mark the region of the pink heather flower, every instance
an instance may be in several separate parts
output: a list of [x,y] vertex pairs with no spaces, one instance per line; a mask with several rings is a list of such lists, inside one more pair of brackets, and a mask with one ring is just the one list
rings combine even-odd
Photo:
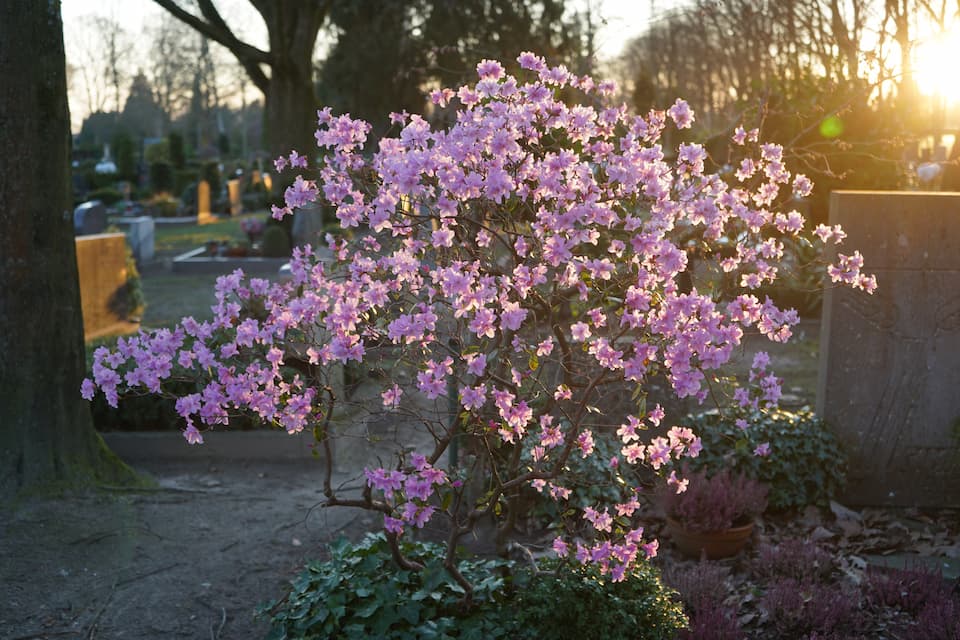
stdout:
[[557,556],[562,558],[567,556],[569,553],[569,546],[559,536],[553,540],[552,547],[553,551],[557,554]]
[[451,89],[446,88],[440,89],[432,90],[430,94],[431,103],[441,107],[446,107],[451,99],[457,94]]
[[683,129],[690,128],[695,119],[694,114],[687,102],[681,99],[677,99],[674,104],[668,109],[667,113],[674,122],[678,129]]
[[298,154],[297,150],[292,150],[289,156],[289,163],[292,168],[307,168],[307,158]]
[[304,180],[299,174],[295,180],[294,184],[287,188],[284,194],[285,204],[287,208],[292,209],[301,207],[317,199],[319,192],[314,182],[308,180]]
[[433,232],[432,237],[432,243],[434,247],[450,247],[453,245],[454,235],[454,231],[449,228],[445,227]]
[[653,558],[657,556],[658,552],[659,544],[659,540],[653,540],[640,546],[645,556],[648,560]]
[[546,68],[546,64],[543,58],[536,55],[530,52],[523,52],[518,56],[517,61],[522,69],[536,71],[540,71]]
[[384,407],[394,409],[398,407],[400,403],[400,399],[404,391],[395,383],[392,387],[384,391],[381,395]]
[[552,337],[548,337],[548,338],[538,344],[537,348],[536,355],[545,357],[550,355],[552,353],[554,346],[554,341]]
[[577,322],[571,326],[571,333],[573,341],[581,342],[585,341],[592,335],[589,327],[590,326],[583,322]]
[[646,449],[648,461],[655,471],[663,465],[670,461],[670,457],[671,447],[668,441],[662,437],[658,437],[653,439]]
[[770,362],[769,354],[763,351],[758,351],[755,355],[752,362],[751,368],[757,370],[762,370],[769,366]]
[[797,174],[794,179],[793,186],[793,193],[795,198],[803,198],[809,196],[812,192],[813,188],[813,184],[808,177],[802,174]]
[[279,207],[275,204],[271,206],[271,217],[278,220],[284,219],[283,218],[288,215],[292,215],[292,210],[288,207]]
[[487,362],[486,355],[481,353],[472,353],[464,356],[467,363],[467,371],[471,374],[479,377],[483,375],[486,367]]
[[668,477],[667,482],[668,486],[676,486],[676,493],[678,494],[682,493],[688,489],[689,479],[681,479],[677,478],[675,470],[671,470],[670,476]]
[[577,438],[577,446],[580,450],[582,458],[586,458],[594,452],[594,440],[592,432],[589,430],[585,430],[579,434]]
[[183,436],[190,445],[199,444],[203,444],[204,442],[202,435],[193,424],[189,424],[183,433]]
[[468,410],[475,410],[480,408],[486,403],[486,393],[487,389],[485,383],[475,387],[463,387],[461,390],[461,404]]
[[741,146],[745,143],[747,136],[746,132],[742,126],[737,126],[734,133],[732,137],[732,141],[736,144]]
[[384,526],[385,530],[396,535],[402,535],[404,529],[402,520],[384,515]]
[[749,423],[745,419],[739,418],[735,420],[735,426],[742,431],[746,431],[749,427]]
[[754,450],[753,455],[760,457],[765,457],[769,455],[771,451],[769,443],[765,442],[758,445]]
[[570,388],[565,385],[561,384],[556,389],[554,395],[554,399],[558,401],[565,400],[569,400],[572,396],[572,392]]
[[480,79],[485,79],[500,80],[504,75],[504,69],[498,61],[490,60],[486,59],[477,64],[477,72]]

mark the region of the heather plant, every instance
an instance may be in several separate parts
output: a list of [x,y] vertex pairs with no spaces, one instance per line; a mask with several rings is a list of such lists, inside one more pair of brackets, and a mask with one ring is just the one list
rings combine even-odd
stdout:
[[703,560],[691,566],[674,564],[663,570],[663,581],[680,594],[689,622],[689,627],[678,634],[679,640],[737,640],[744,635],[737,616],[737,608],[726,603],[730,590],[727,581],[730,568]]
[[767,490],[765,486],[743,475],[724,470],[710,477],[703,472],[685,472],[686,490],[679,493],[668,486],[662,488],[658,493],[659,501],[666,515],[676,520],[687,530],[693,532],[713,532],[727,530],[737,525],[744,524],[763,513],[767,504]]
[[868,570],[864,587],[864,591],[868,604],[877,609],[885,607],[895,607],[913,616],[917,615],[927,604],[950,599],[949,589],[940,572],[923,567],[900,569],[884,569],[872,568]]
[[802,638],[815,634],[819,637],[852,637],[861,626],[859,592],[842,585],[829,585],[798,581],[791,578],[777,578],[769,583],[761,603],[768,616],[770,625],[779,633],[776,637]]
[[785,538],[778,545],[762,544],[752,570],[758,575],[765,578],[791,578],[801,582],[822,582],[829,578],[834,568],[834,562],[831,554],[812,541],[793,538]]
[[[81,389],[88,399],[99,389],[111,404],[130,390],[166,394],[171,382],[189,379],[197,386],[175,400],[188,443],[198,444],[245,411],[290,433],[313,432],[327,461],[323,485],[326,506],[362,507],[380,514],[394,561],[403,571],[420,571],[424,564],[404,554],[400,538],[437,518],[447,533],[444,566],[471,602],[474,587],[459,569],[455,548],[480,522],[496,519],[498,542],[510,535],[522,489],[530,486],[564,506],[573,494],[563,475],[571,458],[596,456],[594,434],[603,427],[615,430],[620,444],[616,465],[623,473],[640,465],[666,475],[667,463],[700,453],[700,437],[643,400],[647,377],[662,373],[679,397],[707,401],[716,379],[749,330],[779,342],[788,340],[798,315],[754,294],[760,287],[777,279],[784,239],[803,233],[803,216],[780,205],[810,195],[811,181],[786,169],[781,148],[738,126],[731,140],[743,157],[730,182],[706,169],[710,160],[702,144],[663,145],[666,128],[689,129],[695,116],[684,100],[641,116],[607,103],[615,88],[523,53],[519,79],[492,60],[479,63],[477,84],[432,92],[435,109],[448,109],[449,129],[435,130],[420,115],[392,114],[399,135],[382,138],[372,154],[364,150],[370,124],[320,110],[316,140],[324,156],[314,167],[297,151],[276,160],[276,169],[299,172],[273,216],[284,219],[296,209],[322,199],[348,234],[328,238],[332,259],[309,247],[295,249],[289,282],[272,283],[236,272],[218,279],[213,321],[184,320],[175,328],[119,340],[116,351],[97,350],[91,379]],[[338,366],[357,362],[387,372],[365,413],[412,424],[420,435],[389,459],[364,469],[361,495],[343,493],[333,484],[332,438],[344,436],[344,398],[335,381]],[[623,581],[636,565],[657,552],[657,542],[643,535],[636,482],[623,482],[619,503],[562,510],[565,521],[588,524],[589,535],[576,539],[560,534],[551,544],[555,553],[595,567],[613,582]],[[861,272],[863,257],[855,252],[838,256],[825,272],[833,282],[873,291],[877,282]],[[780,391],[777,376],[765,371],[731,399],[754,411],[775,403]],[[637,398],[636,410],[610,426],[600,399],[610,393]],[[710,285],[721,272],[733,277],[739,289],[729,301]],[[841,228],[821,225],[813,233],[831,248],[845,238]],[[440,459],[454,446],[462,453],[459,464],[444,466]],[[696,274],[688,268],[688,250],[700,253]],[[665,435],[646,439],[643,430],[661,426]],[[677,491],[686,485],[673,473],[666,481]],[[521,456],[526,439],[534,442],[529,460]],[[560,98],[577,95],[583,104],[566,104]],[[710,249],[724,243],[733,247],[722,255]],[[456,420],[448,420],[450,402],[457,402]]]

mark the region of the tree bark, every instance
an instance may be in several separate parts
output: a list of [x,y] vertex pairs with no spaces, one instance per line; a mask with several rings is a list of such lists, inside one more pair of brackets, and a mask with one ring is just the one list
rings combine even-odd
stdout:
[[0,498],[8,498],[25,489],[42,484],[71,485],[99,480],[115,482],[133,478],[132,472],[109,452],[94,430],[88,404],[78,394],[86,367],[70,193],[70,135],[60,1],[0,3],[0,124],[0,158],[5,159],[0,174],[0,432]]

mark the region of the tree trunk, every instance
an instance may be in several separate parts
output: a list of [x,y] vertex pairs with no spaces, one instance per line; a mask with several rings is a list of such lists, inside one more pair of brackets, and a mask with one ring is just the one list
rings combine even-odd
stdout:
[[289,67],[278,64],[273,66],[268,88],[265,94],[264,129],[266,139],[265,144],[271,159],[281,155],[288,155],[294,148],[300,153],[312,158],[317,149],[314,134],[317,125],[316,114],[317,103],[312,82],[308,74],[305,79],[302,70],[293,65]]
[[0,358],[0,497],[10,497],[28,487],[53,483],[66,486],[98,480],[116,482],[134,477],[106,448],[94,430],[88,404],[78,394],[85,367],[83,333],[70,197],[70,135],[60,1],[41,3],[12,2],[0,4],[0,134],[0,158],[5,159],[0,174]]
[[268,3],[258,3],[258,7],[267,25],[271,59],[270,69],[271,73],[265,92],[265,144],[271,156],[286,155],[293,149],[304,155],[313,156],[316,145],[313,134],[316,129],[316,113],[317,101],[313,77],[313,53],[318,31],[328,12],[328,3],[297,0],[274,0]]

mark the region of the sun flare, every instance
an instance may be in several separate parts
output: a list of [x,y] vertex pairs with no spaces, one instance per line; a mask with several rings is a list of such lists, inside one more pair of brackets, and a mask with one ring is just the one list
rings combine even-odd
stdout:
[[920,92],[927,96],[939,96],[950,102],[960,102],[960,75],[957,71],[957,67],[960,62],[960,25],[954,25],[952,28],[926,40],[918,45],[914,52],[914,77]]

